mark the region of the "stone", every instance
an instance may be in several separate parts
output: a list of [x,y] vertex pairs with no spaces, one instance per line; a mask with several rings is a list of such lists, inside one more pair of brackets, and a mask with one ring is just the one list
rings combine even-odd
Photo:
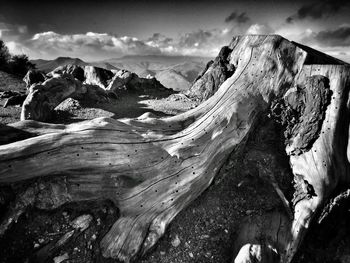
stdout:
[[80,230],[81,232],[85,230],[89,227],[91,222],[92,222],[93,217],[90,215],[81,215],[73,220],[70,224],[73,228]]
[[210,97],[218,90],[222,83],[226,81],[235,71],[234,65],[230,63],[230,55],[232,50],[229,46],[224,46],[220,51],[218,56],[216,57],[214,61],[210,61],[196,79],[191,87],[185,94],[189,97],[200,102],[204,101]]
[[54,258],[53,259],[54,263],[60,263],[65,261],[69,259],[69,256],[67,252],[63,254]]
[[28,71],[24,77],[23,80],[26,84],[27,88],[34,84],[39,84],[45,81],[46,77],[45,74],[40,71],[36,70],[28,70]]
[[172,239],[171,243],[173,247],[178,247],[179,246],[181,242],[178,236],[179,235],[174,235],[176,236]]
[[104,89],[106,89],[112,80],[114,76],[113,72],[109,70],[97,67],[91,66],[85,66],[84,69],[84,78],[85,78],[83,83],[86,84],[92,85],[96,85]]

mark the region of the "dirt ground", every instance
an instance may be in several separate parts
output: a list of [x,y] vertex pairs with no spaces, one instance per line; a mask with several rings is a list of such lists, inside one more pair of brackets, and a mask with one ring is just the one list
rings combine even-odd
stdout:
[[[244,160],[246,149],[230,157],[220,171],[213,183],[202,195],[179,214],[170,225],[165,234],[153,249],[134,262],[141,263],[175,263],[180,262],[209,263],[230,263],[235,255],[234,243],[241,225],[251,217],[271,211],[284,209],[270,184],[258,175],[254,166],[248,166]],[[0,240],[0,262],[72,262],[76,263],[99,262],[117,262],[102,257],[99,250],[99,241],[118,217],[118,209],[107,201],[69,204],[52,211],[31,209],[19,218]],[[146,112],[151,112],[159,116],[175,115],[195,107],[194,103],[179,95],[163,94],[131,94],[117,100],[112,100],[108,103],[90,105],[70,100],[57,107],[54,123],[69,123],[102,116],[116,118],[124,118],[137,117]],[[312,228],[294,261],[300,263],[316,262],[343,263],[350,262],[350,204],[347,207],[330,216],[325,222]],[[19,121],[20,108],[11,106],[5,109],[0,106],[0,123],[4,124]],[[72,221],[83,214],[92,216],[87,229],[83,231],[73,231]],[[54,244],[68,233],[73,233],[68,242],[60,248],[55,248]],[[8,196],[7,200],[13,200],[14,196],[8,188],[1,188],[2,196]],[[2,215],[11,204],[0,199],[0,210]],[[282,167],[287,160],[282,156],[279,163]],[[249,150],[250,141],[246,144]]]

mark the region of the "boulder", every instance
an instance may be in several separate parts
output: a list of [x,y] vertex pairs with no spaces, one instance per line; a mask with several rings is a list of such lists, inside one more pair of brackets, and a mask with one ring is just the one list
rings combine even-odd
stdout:
[[207,99],[213,95],[218,89],[224,81],[225,82],[235,71],[235,67],[230,62],[230,56],[232,49],[227,46],[223,46],[218,55],[214,61],[209,61],[204,69],[198,76],[195,80],[192,86],[185,94],[189,97],[201,102]]
[[28,71],[23,80],[26,84],[27,88],[34,84],[38,84],[44,82],[46,78],[46,76],[41,71],[33,70],[28,70]]
[[65,74],[71,75],[78,80],[82,82],[86,79],[85,78],[84,67],[76,65],[69,64],[67,65],[58,67],[49,73],[47,75],[50,77],[60,77],[64,75]]
[[152,90],[163,91],[167,90],[171,90],[164,87],[156,78],[152,77],[141,78],[136,74],[126,70],[121,70],[116,73],[108,86],[108,87],[105,89],[114,93],[119,93],[123,91],[144,92]]
[[96,85],[104,89],[106,89],[112,80],[114,74],[112,71],[105,69],[97,67],[91,66],[85,66],[84,69],[84,84],[95,85]]

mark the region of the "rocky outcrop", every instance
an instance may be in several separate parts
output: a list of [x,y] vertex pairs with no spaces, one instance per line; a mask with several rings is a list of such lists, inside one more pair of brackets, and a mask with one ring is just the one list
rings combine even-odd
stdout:
[[8,106],[22,105],[27,95],[26,94],[22,92],[12,91],[2,91],[4,92],[0,92],[0,99],[6,99],[6,100],[3,106],[5,108]]
[[48,121],[52,118],[52,114],[55,107],[63,101],[68,98],[73,98],[80,97],[87,92],[86,88],[82,85],[80,81],[76,79],[71,75],[66,75],[63,79],[63,77],[52,78],[48,80],[41,84],[30,86],[29,93],[24,102],[22,108],[21,116],[21,120],[33,120]]
[[235,66],[230,63],[230,55],[232,50],[229,46],[224,46],[220,51],[218,56],[216,57],[214,61],[209,61],[203,71],[199,75],[194,82],[192,86],[185,94],[189,97],[200,102],[204,101],[213,95],[219,88],[223,82],[227,79],[232,76],[235,71]]
[[60,66],[56,68],[52,71],[47,74],[47,76],[51,78],[54,77],[60,77],[64,75],[71,75],[78,80],[82,82],[85,80],[84,66],[75,65],[71,64],[67,64],[69,65]]
[[96,85],[104,89],[109,85],[114,75],[112,71],[105,69],[92,66],[85,66],[84,69],[84,84],[95,85]]
[[124,91],[135,92],[145,92],[154,90],[162,91],[167,90],[157,79],[153,77],[141,78],[136,74],[126,70],[119,70],[114,76],[112,80],[108,86],[106,90],[110,91],[116,94],[119,94]]
[[29,70],[23,79],[23,80],[26,84],[27,88],[34,84],[38,84],[44,82],[46,78],[45,74],[40,71],[36,70]]
[[113,72],[108,70],[91,66],[87,66],[83,67],[74,65],[65,65],[57,68],[48,74],[51,78],[39,84],[30,86],[28,95],[23,104],[21,116],[21,120],[25,120],[50,121],[53,115],[52,114],[56,106],[66,99],[71,98],[80,101],[84,101],[96,103],[102,102],[103,103],[107,102],[112,98],[122,97],[125,92],[131,93],[142,92],[163,91],[168,90],[158,82],[154,77],[146,78],[140,78],[134,73],[125,70],[121,70]]

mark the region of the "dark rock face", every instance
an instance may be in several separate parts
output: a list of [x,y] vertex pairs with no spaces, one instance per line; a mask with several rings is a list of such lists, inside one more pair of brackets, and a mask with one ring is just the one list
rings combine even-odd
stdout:
[[34,70],[29,70],[23,79],[23,80],[26,84],[27,87],[30,87],[31,85],[40,83],[44,82],[46,78],[44,74],[40,71]]
[[16,95],[9,98],[8,98],[3,106],[5,109],[8,106],[16,105],[20,105],[21,106],[26,98],[27,95],[19,94],[21,95]]
[[298,155],[310,149],[314,141],[317,139],[321,129],[326,109],[330,102],[331,96],[331,91],[329,88],[329,79],[323,76],[318,75],[306,78],[305,83],[298,85],[287,92],[282,100],[272,106],[272,115],[276,117],[278,121],[286,128],[284,133],[287,145],[291,147],[291,154]]
[[81,66],[68,64],[68,65],[58,67],[49,73],[47,74],[50,78],[51,77],[61,76],[65,74],[71,75],[75,78],[83,82],[85,80],[84,71],[84,67]]
[[4,92],[0,92],[0,99],[7,99],[3,106],[5,108],[8,106],[18,105],[22,105],[27,95],[23,93],[15,91],[2,91]]
[[96,85],[99,86],[104,89],[108,86],[112,79],[114,75],[112,71],[105,69],[97,67],[91,66],[85,66],[84,71],[84,78],[85,76],[84,84]]
[[232,51],[228,46],[224,46],[220,51],[219,55],[212,61],[208,62],[205,68],[199,75],[194,82],[192,86],[186,94],[189,97],[201,102],[207,99],[213,95],[219,88],[223,82],[227,79],[232,76],[235,71],[235,67],[230,63],[230,55]]
[[75,65],[67,65],[66,69],[66,73],[69,74],[73,75],[73,77],[81,81],[84,81],[85,77],[84,76],[84,71],[83,67]]

